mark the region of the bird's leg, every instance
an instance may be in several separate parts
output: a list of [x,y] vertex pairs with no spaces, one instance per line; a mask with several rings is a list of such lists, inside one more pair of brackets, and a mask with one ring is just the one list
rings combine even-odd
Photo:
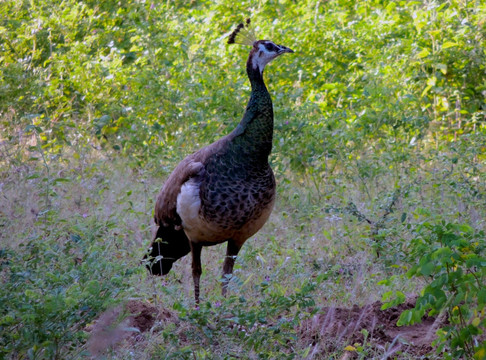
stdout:
[[202,273],[201,258],[201,253],[202,245],[195,243],[191,241],[190,243],[191,247],[192,257],[192,272],[194,284],[194,292],[196,305],[200,304],[199,303],[200,285],[200,277]]
[[223,296],[226,296],[229,279],[228,275],[232,274],[233,269],[236,257],[238,253],[241,248],[241,244],[239,247],[232,239],[228,240],[226,257],[223,265],[222,284],[222,292]]

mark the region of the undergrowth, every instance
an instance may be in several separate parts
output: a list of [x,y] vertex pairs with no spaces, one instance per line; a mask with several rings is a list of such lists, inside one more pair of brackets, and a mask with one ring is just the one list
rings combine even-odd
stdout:
[[[278,201],[274,212],[264,229],[246,243],[239,256],[229,286],[231,295],[227,300],[220,296],[220,269],[224,255],[224,246],[203,249],[203,301],[199,310],[193,309],[190,264],[188,257],[178,261],[165,279],[149,278],[139,261],[151,237],[153,200],[166,174],[151,165],[132,171],[125,171],[126,162],[100,159],[86,163],[73,159],[69,165],[50,163],[50,174],[62,174],[65,181],[51,182],[49,200],[45,196],[45,167],[22,166],[20,175],[14,165],[2,176],[2,195],[5,202],[2,208],[2,223],[10,232],[2,234],[2,350],[7,357],[62,358],[68,353],[78,358],[88,355],[85,343],[90,333],[85,329],[100,313],[127,298],[137,298],[177,313],[178,323],[169,323],[149,336],[147,346],[137,351],[146,358],[233,358],[315,357],[313,340],[298,331],[300,324],[325,306],[342,306],[365,305],[381,298],[397,303],[409,294],[423,294],[413,319],[419,319],[426,309],[435,309],[437,315],[446,304],[453,324],[459,308],[457,327],[443,328],[440,344],[441,357],[461,339],[476,349],[484,326],[481,305],[484,249],[484,229],[481,181],[471,190],[471,183],[464,181],[463,175],[468,169],[468,160],[457,157],[455,161],[445,156],[431,163],[404,164],[399,176],[360,177],[357,169],[348,168],[326,185],[326,198],[319,199],[315,188],[297,185],[298,180],[280,173]],[[423,216],[446,218],[458,225],[437,224],[445,229],[452,226],[471,235],[459,241],[460,251],[452,263],[427,252],[429,232],[440,234],[434,224],[423,220]],[[445,269],[440,263],[431,268],[429,262],[436,258],[457,271],[464,264],[460,283],[454,277],[442,282]],[[446,286],[440,293],[450,301],[438,303],[439,298],[426,298],[439,281]],[[380,352],[369,343],[360,345],[364,352],[378,357]],[[130,350],[122,348],[111,352],[113,358],[126,355]],[[346,346],[342,344],[328,356],[338,358]],[[417,166],[415,178],[406,178],[410,165]],[[76,176],[78,170],[89,176],[83,179]],[[436,273],[441,276],[431,283],[428,279]],[[438,175],[436,169],[447,169]],[[339,182],[346,179],[346,187]]]
[[[100,314],[129,299],[150,303],[173,314],[134,341],[108,345],[103,356],[115,359],[236,359],[343,359],[347,357],[414,359],[416,354],[396,350],[401,340],[377,345],[372,333],[361,333],[359,344],[329,337],[316,326],[310,334],[303,325],[329,308],[361,307],[381,299],[388,308],[417,296],[416,307],[401,314],[400,325],[422,322],[424,314],[446,319],[427,358],[485,358],[485,235],[486,228],[485,97],[485,5],[480,2],[396,1],[219,2],[67,1],[0,1],[0,154],[0,359],[40,359],[89,358],[89,331]],[[219,246],[203,249],[202,304],[194,310],[189,256],[175,263],[172,272],[162,279],[149,277],[140,261],[154,233],[153,202],[167,175],[184,156],[230,132],[240,119],[249,93],[243,65],[248,51],[225,46],[225,34],[250,13],[259,33],[297,51],[266,69],[265,78],[274,101],[275,119],[274,147],[270,160],[277,179],[277,204],[266,226],[243,246],[230,281],[230,297],[220,296],[220,272],[226,248]]]

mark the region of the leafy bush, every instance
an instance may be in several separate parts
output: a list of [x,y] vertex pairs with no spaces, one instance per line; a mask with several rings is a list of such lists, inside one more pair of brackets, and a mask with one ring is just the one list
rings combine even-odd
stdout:
[[[486,279],[486,240],[484,231],[478,231],[467,225],[448,222],[432,218],[423,221],[413,227],[414,238],[410,243],[406,258],[411,267],[405,275],[409,278],[419,277],[424,279],[426,283],[419,296],[414,309],[403,311],[396,325],[410,325],[421,321],[424,316],[440,316],[445,313],[450,323],[439,331],[439,339],[435,342],[438,346],[437,351],[445,358],[482,358],[486,347],[486,342],[482,336],[486,330],[486,318],[484,311],[486,304],[486,290],[484,286]],[[403,293],[396,293],[396,300],[390,302],[384,306],[386,308],[404,301]],[[416,213],[429,214],[429,212],[419,209]],[[386,299],[391,294],[387,292]]]
[[[486,5],[477,1],[320,1],[294,2],[286,0],[258,2],[200,1],[195,2],[38,0],[34,1],[0,1],[0,327],[0,358],[58,358],[67,354],[77,356],[84,350],[84,326],[130,286],[139,286],[141,297],[157,299],[164,295],[164,306],[176,308],[188,329],[184,337],[247,344],[263,358],[276,357],[281,346],[288,356],[307,356],[310,348],[290,349],[296,325],[318,299],[350,305],[375,296],[377,273],[385,272],[396,296],[390,303],[398,303],[418,284],[426,283],[415,310],[403,314],[401,323],[417,321],[425,314],[447,312],[450,325],[442,330],[437,345],[445,357],[482,356],[484,349],[484,264],[485,134]],[[246,16],[251,16],[258,35],[290,47],[297,52],[269,66],[265,75],[275,108],[274,146],[271,160],[278,183],[277,217],[267,226],[268,241],[257,242],[262,249],[243,250],[238,261],[247,261],[249,272],[261,265],[261,274],[247,280],[251,295],[229,299],[218,307],[203,305],[198,313],[189,309],[188,296],[169,280],[170,286],[147,290],[147,284],[127,279],[141,255],[134,248],[148,242],[154,197],[165,177],[182,157],[228,133],[240,119],[250,91],[244,67],[248,49],[227,46],[225,36]],[[173,324],[159,334],[164,343],[155,350],[166,357],[213,358],[223,353],[217,347],[197,348],[180,342]],[[439,216],[416,224],[419,207]],[[277,266],[283,272],[265,284],[263,278]],[[212,329],[213,316],[231,316],[217,324],[224,330]],[[301,279],[322,279],[315,286]],[[368,349],[357,347],[365,357]]]
[[[86,146],[93,143],[134,156],[143,162],[155,155],[170,155],[189,140],[197,128],[200,143],[207,143],[227,132],[226,127],[239,119],[246,97],[242,50],[227,50],[224,36],[247,12],[245,6],[222,2],[194,4],[146,3],[131,1],[102,3],[67,1],[61,3],[43,0],[31,10],[27,2],[2,2],[0,10],[6,20],[1,24],[0,113],[13,113],[13,121],[1,125],[11,134],[33,123],[43,129],[43,146],[58,153],[64,144]],[[484,130],[484,85],[481,79],[485,64],[483,6],[460,2],[422,4],[418,2],[399,1],[383,4],[378,1],[359,3],[333,1],[317,4],[311,9],[306,5],[270,1],[254,9],[253,18],[262,36],[271,37],[296,49],[298,53],[267,71],[278,73],[271,77],[271,86],[280,89],[274,97],[279,129],[276,154],[280,166],[284,166],[282,154],[295,153],[289,165],[293,171],[323,173],[326,159],[340,157],[372,143],[377,152],[398,151],[403,146],[429,138],[439,143]],[[270,24],[272,13],[277,20]],[[307,141],[298,141],[296,134]]]
[[62,359],[66,353],[80,347],[86,339],[85,326],[98,314],[115,301],[126,285],[125,281],[131,270],[124,261],[111,261],[114,254],[111,244],[98,241],[105,235],[110,224],[91,224],[87,227],[75,224],[67,224],[57,231],[50,231],[49,235],[32,235],[16,249],[3,248],[0,253],[0,281],[2,285],[0,289],[0,353],[2,357],[13,358]]

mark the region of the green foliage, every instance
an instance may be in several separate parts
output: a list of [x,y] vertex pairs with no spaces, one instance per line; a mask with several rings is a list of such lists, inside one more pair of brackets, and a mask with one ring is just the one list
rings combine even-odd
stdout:
[[[84,356],[87,324],[111,304],[136,289],[137,295],[180,313],[180,323],[172,323],[148,340],[152,346],[143,354],[155,358],[312,358],[320,347],[301,342],[295,329],[320,306],[361,304],[380,294],[390,307],[400,303],[419,286],[423,287],[415,309],[402,314],[401,324],[418,321],[426,314],[448,317],[449,324],[440,331],[436,344],[442,358],[485,357],[484,316],[486,160],[485,127],[486,5],[481,2],[447,1],[253,1],[243,2],[215,1],[179,2],[38,0],[0,1],[0,358],[54,358]],[[192,293],[180,288],[191,277],[182,260],[164,283],[141,281],[139,272],[130,277],[149,240],[154,197],[168,173],[184,156],[230,132],[240,119],[250,91],[244,67],[248,49],[226,45],[226,35],[246,16],[251,16],[259,35],[295,49],[296,53],[268,66],[265,76],[275,108],[274,146],[271,160],[278,183],[278,205],[265,231],[244,245],[230,283],[232,298],[204,303],[198,311],[192,310]],[[221,253],[211,259],[204,282],[206,294],[219,294],[219,282],[209,274],[219,273]],[[377,354],[367,333],[364,344],[352,347],[362,359]],[[327,358],[341,358],[343,346]]]
[[[306,310],[310,306],[315,305],[311,295],[317,286],[317,282],[304,282],[300,288],[288,294],[281,287],[271,288],[265,280],[259,286],[261,293],[261,300],[256,305],[249,302],[242,296],[238,297],[234,296],[220,302],[206,302],[196,309],[188,309],[184,304],[179,302],[174,304],[174,309],[179,312],[179,319],[190,326],[178,336],[174,336],[174,328],[168,329],[163,332],[164,344],[157,347],[152,355],[154,357],[181,358],[190,359],[196,356],[201,359],[213,357],[203,349],[209,344],[230,342],[239,344],[244,353],[233,353],[229,352],[225,355],[232,357],[250,357],[255,356],[260,359],[300,359],[305,350],[301,353],[295,351],[293,345],[298,341],[296,330],[300,322],[310,315]],[[187,347],[181,346],[181,338],[188,339],[194,345]]]
[[[411,267],[405,275],[409,278],[419,277],[424,279],[426,284],[417,300],[414,309],[403,311],[396,325],[410,325],[421,321],[424,316],[439,316],[445,312],[450,323],[439,331],[438,352],[446,351],[446,345],[451,351],[447,358],[472,358],[474,354],[483,351],[486,345],[484,341],[478,345],[478,335],[485,333],[486,327],[485,307],[486,303],[486,290],[484,286],[486,279],[486,258],[485,254],[486,242],[484,231],[478,231],[465,224],[452,223],[442,220],[430,218],[413,226],[414,237],[410,243],[406,258]],[[396,296],[385,308],[405,301],[402,293],[398,292]],[[430,214],[426,210],[418,209],[417,214]],[[390,293],[387,293],[384,300],[389,300]]]
[[[196,129],[200,143],[208,143],[226,132],[225,127],[238,121],[244,101],[243,50],[228,50],[223,37],[247,12],[246,6],[222,2],[193,4],[143,3],[132,1],[95,3],[71,1],[58,2],[39,1],[30,8],[29,2],[2,2],[0,12],[6,15],[0,27],[1,66],[0,83],[0,112],[12,114],[12,121],[2,125],[11,135],[13,130],[22,130],[32,122],[42,128],[43,147],[57,153],[64,144],[86,146],[94,141],[107,149],[118,150],[144,161],[155,155],[170,155],[189,140]],[[261,34],[297,48],[296,55],[269,69],[271,86],[280,90],[274,97],[278,116],[276,157],[279,166],[286,166],[280,154],[295,153],[289,164],[292,171],[311,172],[317,176],[327,169],[325,159],[341,158],[343,154],[358,151],[366,144],[372,144],[377,152],[397,150],[404,145],[427,139],[440,142],[484,130],[484,85],[481,79],[485,64],[484,6],[460,2],[422,4],[418,2],[399,1],[383,4],[379,2],[349,3],[337,1],[295,4],[284,2],[268,2],[255,7],[253,16]],[[305,142],[297,141],[298,135],[305,138]]]
[[0,322],[0,356],[5,357],[45,359],[60,359],[65,352],[79,347],[86,339],[85,326],[101,311],[111,304],[124,287],[124,278],[129,275],[131,270],[122,262],[114,262],[103,260],[112,256],[113,250],[110,245],[98,242],[99,238],[104,236],[112,224],[80,224],[76,220],[73,224],[65,223],[62,228],[48,235],[32,235],[17,249],[4,248],[0,250],[1,285],[0,290],[0,312],[2,316]]

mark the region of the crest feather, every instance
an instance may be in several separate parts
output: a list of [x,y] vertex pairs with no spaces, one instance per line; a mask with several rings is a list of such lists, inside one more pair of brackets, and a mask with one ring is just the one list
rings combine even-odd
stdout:
[[240,23],[236,28],[230,35],[228,40],[228,44],[236,44],[252,46],[257,40],[254,32],[251,26],[251,22],[250,18],[246,18],[245,23]]

